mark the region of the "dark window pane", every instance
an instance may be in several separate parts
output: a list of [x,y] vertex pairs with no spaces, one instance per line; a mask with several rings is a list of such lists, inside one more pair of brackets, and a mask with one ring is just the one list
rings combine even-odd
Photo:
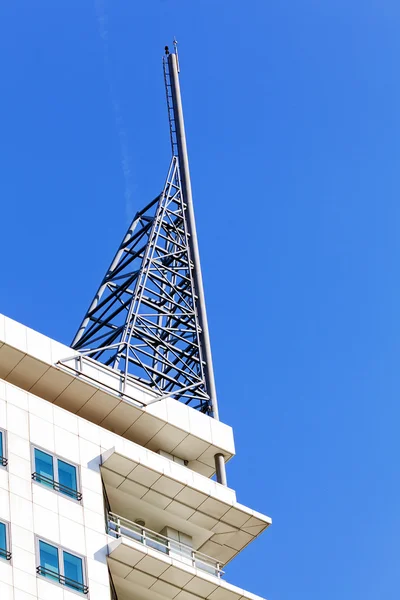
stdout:
[[[59,483],[64,486],[66,486],[71,489],[77,491],[77,482],[76,467],[73,466],[59,459],[58,462],[58,471]],[[75,497],[77,495],[73,493],[69,493],[61,488],[60,491],[65,494]]]
[[[47,478],[53,481],[54,477],[53,462],[52,456],[40,450],[35,449],[35,470],[38,475],[42,475]],[[49,485],[53,485],[44,479],[37,477],[37,481]]]
[[6,526],[4,523],[0,523],[0,549],[3,550],[7,550],[6,530]]
[[0,458],[4,456],[3,441],[3,434],[0,430]]
[[[71,554],[63,550],[64,570],[64,574],[66,578],[65,585],[71,588],[81,590],[81,586],[83,585],[83,570],[82,559]],[[81,584],[77,586],[74,586],[74,582]]]
[[[44,576],[59,580],[58,579],[59,567],[58,552],[57,548],[45,542],[41,541],[39,543],[40,562],[40,566],[47,571],[42,573]],[[52,573],[57,574],[57,576],[53,576]]]

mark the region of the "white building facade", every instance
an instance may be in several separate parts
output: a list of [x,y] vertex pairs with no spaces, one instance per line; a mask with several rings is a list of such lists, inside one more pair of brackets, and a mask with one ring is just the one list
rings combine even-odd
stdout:
[[76,600],[80,597],[92,600],[256,600],[256,596],[225,581],[224,566],[270,525],[271,519],[238,503],[235,491],[214,481],[215,455],[222,454],[227,462],[235,453],[231,427],[170,398],[158,402],[137,385],[123,388],[115,372],[24,326],[0,315],[0,600]]

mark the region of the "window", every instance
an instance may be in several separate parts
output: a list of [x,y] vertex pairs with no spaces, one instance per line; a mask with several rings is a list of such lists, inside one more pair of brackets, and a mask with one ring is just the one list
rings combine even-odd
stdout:
[[5,523],[0,521],[0,559],[11,560],[11,553],[9,550],[9,546],[8,525]]
[[34,472],[32,475],[32,479],[45,486],[51,487],[54,490],[79,501],[82,499],[82,495],[78,490],[77,467],[39,449],[34,447]]
[[57,460],[58,466],[58,476],[59,482],[64,488],[68,488],[71,490],[77,491],[77,482],[76,467],[65,462],[59,459]]
[[53,545],[43,540],[38,540],[38,545],[39,565],[37,568],[38,575],[54,581],[76,591],[87,594],[89,589],[85,583],[84,566],[84,559],[71,553],[66,550]]
[[5,431],[0,429],[0,466],[6,467],[8,463],[8,459],[5,456],[6,452],[5,445]]

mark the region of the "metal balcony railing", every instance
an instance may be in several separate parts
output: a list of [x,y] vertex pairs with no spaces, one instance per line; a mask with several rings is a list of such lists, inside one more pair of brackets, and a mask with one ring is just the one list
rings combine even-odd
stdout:
[[38,473],[35,471],[32,475],[32,479],[37,482],[49,487],[52,487],[55,491],[63,493],[65,495],[80,501],[82,500],[82,493],[77,491],[54,480],[48,477]]
[[2,548],[0,548],[0,558],[6,559],[7,560],[11,560],[11,552],[6,549]]
[[38,566],[36,570],[37,574],[47,578],[52,579],[69,588],[75,590],[84,594],[88,594],[88,586],[85,585],[58,573],[57,571],[40,566]]
[[203,553],[194,550],[189,546],[141,526],[112,512],[108,512],[108,533],[116,538],[123,537],[129,538],[146,546],[168,555],[184,563],[220,578],[224,573],[219,562]]

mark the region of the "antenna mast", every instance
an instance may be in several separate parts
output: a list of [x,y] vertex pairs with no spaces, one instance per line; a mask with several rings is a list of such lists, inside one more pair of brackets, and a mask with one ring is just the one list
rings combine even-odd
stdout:
[[[162,193],[136,214],[72,342],[72,347],[122,373],[125,382],[136,381],[160,400],[171,396],[219,420],[217,398],[194,212],[179,76],[177,45],[175,40],[173,54],[166,46],[163,61],[172,152],[172,159]],[[215,461],[218,481],[226,485],[225,462],[222,454],[216,454]]]
[[187,218],[189,237],[189,243],[193,260],[193,274],[198,300],[199,323],[201,327],[206,365],[205,372],[211,403],[214,418],[219,419],[217,399],[210,340],[202,275],[198,242],[193,203],[190,173],[182,103],[179,78],[179,65],[176,40],[174,40],[175,52],[167,54],[163,61],[171,139],[172,151],[178,158],[181,176],[183,197],[186,204]]

